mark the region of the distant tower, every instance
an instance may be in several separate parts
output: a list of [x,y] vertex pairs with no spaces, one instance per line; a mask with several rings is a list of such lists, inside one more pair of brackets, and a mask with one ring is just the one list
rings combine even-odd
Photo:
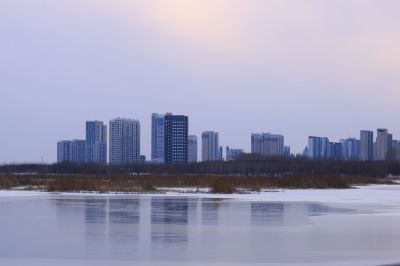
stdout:
[[57,162],[59,163],[64,162],[68,162],[72,161],[72,142],[70,141],[61,141],[57,143]]
[[219,137],[217,132],[211,131],[207,131],[202,133],[202,161],[215,161],[220,160],[219,141]]
[[110,164],[128,164],[140,161],[140,123],[138,120],[130,119],[118,118],[110,121]]
[[261,134],[251,134],[251,153],[260,154],[261,154]]
[[388,129],[379,129],[377,130],[376,147],[376,160],[386,160],[389,152],[392,148],[392,135],[388,133]]
[[260,133],[262,134],[252,134],[251,137],[251,152],[253,153],[260,154],[266,156],[283,156],[284,154],[284,136],[276,134],[264,133]]
[[354,138],[348,138],[346,139],[341,139],[342,149],[343,155],[343,159],[348,160],[359,160],[360,152],[360,140],[358,140]]
[[372,161],[374,156],[373,155],[373,131],[363,130],[361,130],[360,133],[360,158],[358,158],[362,161]]
[[86,141],[84,140],[72,140],[70,141],[61,141],[57,143],[57,162],[59,163],[66,162],[81,163],[85,163],[86,152]]
[[234,160],[240,155],[244,153],[243,149],[233,149],[228,146],[226,148],[226,161],[230,161]]
[[219,148],[218,156],[218,160],[223,161],[224,160],[223,153],[223,148],[221,145]]
[[326,158],[328,159],[335,160],[339,160],[343,159],[343,147],[342,143],[328,142],[327,149],[327,154]]
[[103,164],[107,163],[107,126],[101,121],[87,121],[86,124],[86,162],[91,163],[103,163]]
[[308,144],[307,149],[308,147],[308,157],[311,159],[317,159],[322,158],[322,150],[321,137],[313,136],[309,136],[308,140]]
[[165,116],[166,115],[153,113],[152,116],[152,126],[151,147],[151,160],[154,162],[160,163],[164,163],[164,126]]
[[174,163],[188,163],[188,116],[167,114],[165,117],[164,126],[164,159],[165,163],[169,164]]
[[193,162],[197,162],[198,144],[197,136],[193,135],[189,135],[188,138],[188,161],[189,163]]

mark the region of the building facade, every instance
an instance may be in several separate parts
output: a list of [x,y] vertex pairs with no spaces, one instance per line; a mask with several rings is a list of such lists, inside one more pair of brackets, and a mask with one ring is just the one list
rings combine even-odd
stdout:
[[358,140],[354,138],[346,138],[348,139],[343,139],[340,141],[342,145],[343,157],[343,159],[348,160],[359,160],[360,148],[360,140]]
[[138,120],[121,118],[118,118],[110,121],[110,142],[109,159],[111,164],[128,164],[138,162],[140,161],[140,123]]
[[400,141],[398,140],[393,140],[392,143],[392,151],[390,155],[392,156],[390,156],[391,158],[389,159],[394,160],[400,160]]
[[326,137],[321,137],[320,142],[320,146],[321,144],[320,149],[321,147],[320,154],[321,158],[328,158],[328,149],[329,139]]
[[58,163],[67,162],[71,162],[72,160],[72,141],[61,141],[57,143],[57,161]]
[[359,160],[364,161],[372,161],[374,157],[373,131],[363,130],[361,130],[360,133],[360,151]]
[[308,141],[307,152],[308,152],[307,156],[311,159],[321,159],[322,157],[322,140],[323,138],[315,136],[309,136]]
[[376,152],[375,159],[379,161],[386,160],[389,152],[392,150],[392,143],[393,137],[392,139],[392,134],[389,134],[387,129],[379,129],[377,130],[376,147]]
[[189,135],[188,138],[188,161],[189,163],[196,162],[198,161],[197,157],[198,151],[198,141],[197,136],[193,135]]
[[257,154],[261,154],[261,134],[257,134],[259,133],[255,134],[251,134],[251,153]]
[[167,114],[164,121],[164,159],[165,163],[169,164],[176,163],[188,163],[188,125],[189,121],[187,116]]
[[244,153],[244,150],[242,149],[231,149],[228,145],[226,148],[226,160],[229,161],[236,160],[238,156],[239,156]]
[[86,161],[85,156],[86,158],[86,141],[84,140],[74,140],[68,141],[70,140],[66,141],[61,141],[57,143],[57,162],[60,163],[64,162],[81,163],[85,163]]
[[103,164],[107,163],[107,126],[101,121],[87,121],[86,124],[86,159],[85,159],[87,163],[99,163]]
[[251,148],[252,148],[251,152],[253,153],[260,154],[266,156],[284,156],[284,136],[276,134],[266,133],[262,133],[260,134],[252,134],[251,137]]
[[326,158],[332,160],[342,160],[343,158],[343,148],[342,143],[330,142],[328,142],[327,150],[327,154]]
[[151,158],[152,162],[159,163],[164,163],[164,126],[165,116],[166,115],[162,114],[153,113],[152,116],[152,121],[151,152]]
[[207,131],[202,133],[202,161],[215,161],[220,160],[219,141],[219,135],[217,132],[211,131]]

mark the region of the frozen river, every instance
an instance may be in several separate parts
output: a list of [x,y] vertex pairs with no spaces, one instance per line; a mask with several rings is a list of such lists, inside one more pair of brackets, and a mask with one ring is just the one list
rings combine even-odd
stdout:
[[118,195],[64,194],[0,191],[0,265],[169,265],[359,265],[384,265],[400,263],[400,186],[374,186],[348,190],[304,190],[269,192],[245,195],[180,194],[172,193],[165,195]]

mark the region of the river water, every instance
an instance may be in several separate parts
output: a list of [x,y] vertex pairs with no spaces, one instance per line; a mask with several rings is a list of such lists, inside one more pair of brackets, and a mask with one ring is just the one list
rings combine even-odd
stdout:
[[221,265],[381,265],[400,262],[400,223],[399,206],[391,204],[369,203],[327,203],[292,201],[245,201],[237,199],[189,196],[135,195],[74,195],[39,193],[35,195],[12,197],[0,197],[0,265]]

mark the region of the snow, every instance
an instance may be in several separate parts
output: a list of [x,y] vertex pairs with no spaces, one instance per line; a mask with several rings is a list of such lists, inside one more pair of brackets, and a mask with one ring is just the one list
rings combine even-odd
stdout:
[[[371,185],[369,186],[362,186],[351,189],[309,189],[287,190],[277,190],[263,191],[259,193],[237,194],[210,194],[186,193],[183,195],[190,197],[215,198],[227,198],[248,201],[272,201],[276,202],[289,201],[302,201],[328,203],[360,203],[383,204],[400,204],[400,185]],[[182,196],[182,193],[171,192],[167,192],[166,196]]]
[[4,198],[19,197],[25,197],[42,196],[46,195],[49,193],[37,191],[30,191],[12,190],[0,190],[0,198]]
[[158,197],[182,197],[234,199],[245,201],[267,201],[271,202],[294,201],[330,203],[359,203],[382,204],[387,204],[400,205],[400,184],[398,185],[376,185],[362,186],[351,189],[309,189],[287,190],[266,190],[258,193],[236,194],[217,194],[207,193],[207,190],[202,190],[198,193],[196,188],[163,188],[164,193],[132,193],[128,194],[124,193],[93,193],[88,192],[76,193],[55,193],[30,191],[8,190],[0,190],[0,198],[21,197],[35,197],[53,194],[76,196],[103,196],[136,195]]

